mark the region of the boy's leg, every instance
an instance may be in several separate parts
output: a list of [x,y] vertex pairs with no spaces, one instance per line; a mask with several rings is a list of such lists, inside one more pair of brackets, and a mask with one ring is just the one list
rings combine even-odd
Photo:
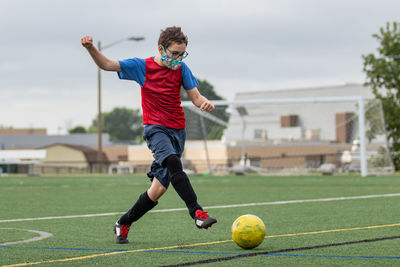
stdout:
[[153,202],[148,195],[148,194],[147,190],[145,192],[141,194],[135,203],[130,210],[123,215],[119,220],[119,223],[123,225],[129,225],[129,226],[140,218],[146,213],[153,208],[159,203],[157,202]]
[[185,172],[181,171],[171,176],[171,183],[178,194],[185,203],[189,211],[190,216],[194,219],[196,210],[203,210],[201,206],[199,205],[197,201],[197,197],[189,180]]
[[188,177],[183,170],[182,164],[178,156],[174,155],[169,155],[163,163],[164,167],[168,168],[171,178],[171,183],[178,194],[185,203],[189,211],[190,216],[194,219],[197,227],[200,228],[208,228],[213,224],[217,222],[217,220],[207,215],[207,213],[203,211],[202,207],[198,204],[196,195]]
[[190,216],[194,218],[196,210],[198,209],[202,210],[202,207],[197,203],[197,197],[189,180],[186,174],[183,170],[182,164],[179,158],[175,155],[169,155],[165,160],[163,166],[167,168],[171,177],[171,183],[178,194],[184,201],[188,208]]
[[117,222],[114,227],[114,231],[117,236],[116,243],[128,243],[127,237],[131,224],[139,219],[146,213],[153,208],[158,204],[158,200],[167,190],[157,179],[153,179],[151,187],[145,192],[141,194],[136,202],[129,211],[124,214]]

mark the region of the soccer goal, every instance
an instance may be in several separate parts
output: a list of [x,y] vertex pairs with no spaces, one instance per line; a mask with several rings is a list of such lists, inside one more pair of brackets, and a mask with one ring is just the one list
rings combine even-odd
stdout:
[[187,120],[187,139],[185,151],[183,156],[185,168],[200,173],[232,172],[245,174],[251,172],[285,174],[317,173],[330,174],[337,173],[358,172],[363,176],[375,174],[393,173],[393,166],[385,129],[385,123],[381,103],[376,100],[370,100],[356,96],[352,97],[324,97],[302,98],[262,99],[251,99],[231,101],[213,101],[217,108],[212,113],[202,112],[195,108],[191,102],[182,102]]

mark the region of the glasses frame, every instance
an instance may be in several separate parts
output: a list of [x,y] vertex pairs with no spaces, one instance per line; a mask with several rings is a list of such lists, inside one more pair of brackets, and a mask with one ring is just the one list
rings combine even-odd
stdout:
[[168,53],[166,51],[170,52],[171,56],[172,59],[176,60],[181,57],[181,60],[185,59],[188,55],[189,53],[186,51],[185,51],[182,53],[176,56],[173,56],[174,53],[170,50],[167,47],[163,46],[163,49],[166,54]]

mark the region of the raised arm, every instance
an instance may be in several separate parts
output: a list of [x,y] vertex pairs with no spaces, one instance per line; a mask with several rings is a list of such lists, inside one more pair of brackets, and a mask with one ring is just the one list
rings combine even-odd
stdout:
[[93,40],[91,36],[85,36],[81,38],[81,44],[86,48],[93,59],[98,66],[102,69],[108,71],[117,71],[117,72],[121,71],[120,65],[118,61],[113,60],[109,59],[102,54],[93,44]]
[[190,90],[186,90],[187,93],[189,97],[193,104],[197,107],[202,111],[206,111],[210,112],[214,110],[215,108],[212,102],[210,101],[205,97],[201,95],[196,86],[195,88],[194,88]]

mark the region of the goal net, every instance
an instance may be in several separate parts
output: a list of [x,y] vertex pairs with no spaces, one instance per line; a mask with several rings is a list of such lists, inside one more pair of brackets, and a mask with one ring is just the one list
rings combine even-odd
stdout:
[[355,172],[362,175],[392,173],[393,169],[385,128],[385,123],[381,103],[376,100],[367,100],[360,97],[322,97],[318,98],[272,99],[258,99],[235,101],[213,101],[217,109],[210,113],[200,111],[190,102],[182,102],[187,121],[187,139],[183,160],[186,171],[200,173],[234,172],[232,173],[243,174],[252,172],[284,174],[319,173],[327,174]]

